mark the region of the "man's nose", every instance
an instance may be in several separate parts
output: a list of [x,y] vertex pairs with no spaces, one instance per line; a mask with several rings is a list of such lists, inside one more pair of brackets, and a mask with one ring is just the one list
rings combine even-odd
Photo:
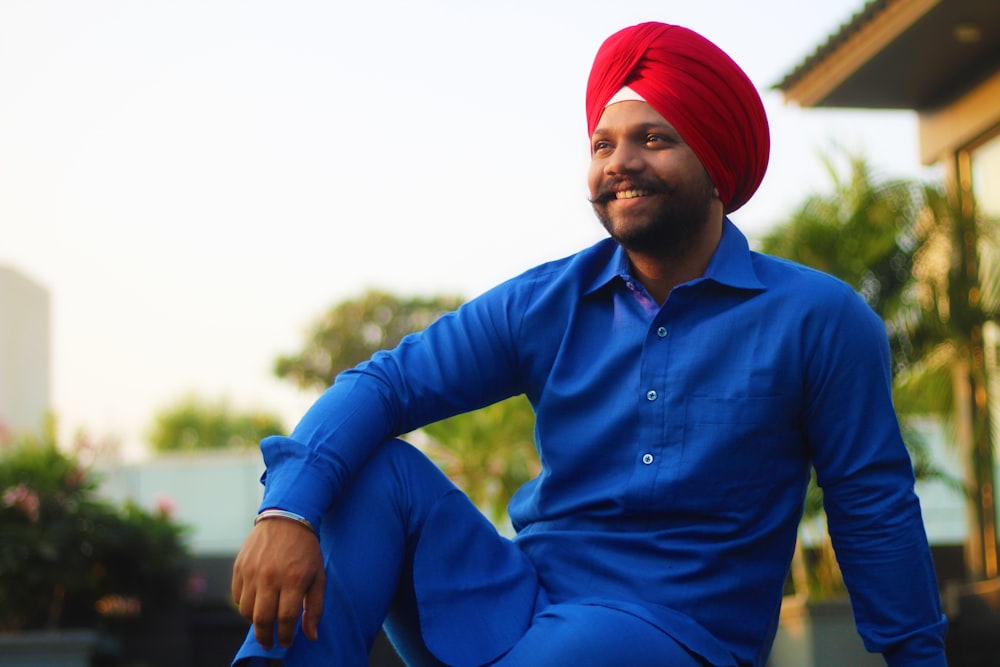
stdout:
[[609,157],[605,165],[605,173],[608,175],[617,175],[630,173],[634,173],[641,170],[644,163],[641,157],[641,153],[637,147],[627,142],[624,142],[615,147],[614,151]]

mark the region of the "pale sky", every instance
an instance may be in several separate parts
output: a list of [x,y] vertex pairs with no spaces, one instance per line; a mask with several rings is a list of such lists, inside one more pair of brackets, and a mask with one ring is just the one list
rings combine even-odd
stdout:
[[751,237],[781,221],[810,193],[830,188],[819,155],[836,144],[865,152],[877,170],[891,176],[920,176],[915,118],[910,113],[800,110],[786,105],[771,87],[864,5],[864,0],[652,1],[537,0],[504,2],[391,0],[370,3],[309,0],[3,0],[0,4],[0,262],[44,285],[52,294],[52,404],[65,432],[82,429],[138,452],[155,413],[187,394],[281,414],[290,428],[315,397],[272,377],[273,359],[302,347],[305,330],[327,307],[376,286],[404,296],[452,293],[469,297],[537,263],[569,254],[604,236],[586,200],[587,144],[583,93],[592,58],[603,39],[620,28],[649,19],[685,25],[712,39],[740,63],[763,94],[772,130],[771,165],[758,195],[732,218]]

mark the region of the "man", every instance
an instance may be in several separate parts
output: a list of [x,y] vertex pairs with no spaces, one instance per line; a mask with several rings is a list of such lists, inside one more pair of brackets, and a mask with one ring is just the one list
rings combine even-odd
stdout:
[[[767,122],[758,94],[742,70],[714,44],[682,27],[648,23],[621,30],[601,45],[588,83],[587,111],[592,157],[589,180],[594,209],[611,238],[568,258],[542,265],[489,291],[372,360],[342,374],[290,435],[261,443],[267,469],[263,509],[234,566],[233,597],[254,626],[236,661],[251,666],[282,656],[287,665],[361,665],[382,622],[410,665],[760,667],[768,659],[811,464],[825,493],[830,528],[864,642],[894,667],[944,666],[943,619],[909,461],[892,408],[886,339],[883,325],[848,286],[826,275],[749,251],[746,240],[726,217],[749,199],[762,180],[769,150]],[[415,449],[393,438],[422,425],[523,392],[535,408],[542,473],[517,492],[508,508],[518,536],[512,541],[500,537],[464,496]]]

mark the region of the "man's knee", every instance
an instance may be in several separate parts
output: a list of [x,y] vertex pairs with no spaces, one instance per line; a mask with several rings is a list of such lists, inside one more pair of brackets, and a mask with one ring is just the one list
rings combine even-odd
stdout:
[[370,456],[354,481],[355,484],[376,483],[384,492],[386,485],[394,485],[411,492],[415,484],[418,489],[439,488],[442,492],[454,486],[435,464],[418,448],[403,439],[391,439],[380,444]]
[[436,465],[420,450],[406,440],[395,438],[383,442],[375,448],[365,463],[361,471],[373,467],[396,466],[428,466],[437,470]]
[[407,534],[420,524],[420,517],[429,511],[441,496],[456,488],[426,455],[411,444],[401,439],[391,439],[379,445],[348,485],[343,496],[335,501],[324,521],[332,523],[340,529],[345,522],[352,525],[360,519],[367,523],[375,522],[384,525],[401,525]]

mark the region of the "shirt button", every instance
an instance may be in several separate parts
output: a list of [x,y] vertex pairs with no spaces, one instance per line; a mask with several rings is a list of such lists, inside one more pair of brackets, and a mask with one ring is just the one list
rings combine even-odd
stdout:
[[653,390],[651,390],[647,392],[646,396],[648,401],[655,401],[657,398],[657,392]]
[[642,462],[647,465],[649,465],[653,462],[654,458],[652,454],[648,453],[645,453],[642,458]]
[[667,336],[668,332],[667,328],[662,326],[657,329],[657,335],[661,338],[663,338]]

